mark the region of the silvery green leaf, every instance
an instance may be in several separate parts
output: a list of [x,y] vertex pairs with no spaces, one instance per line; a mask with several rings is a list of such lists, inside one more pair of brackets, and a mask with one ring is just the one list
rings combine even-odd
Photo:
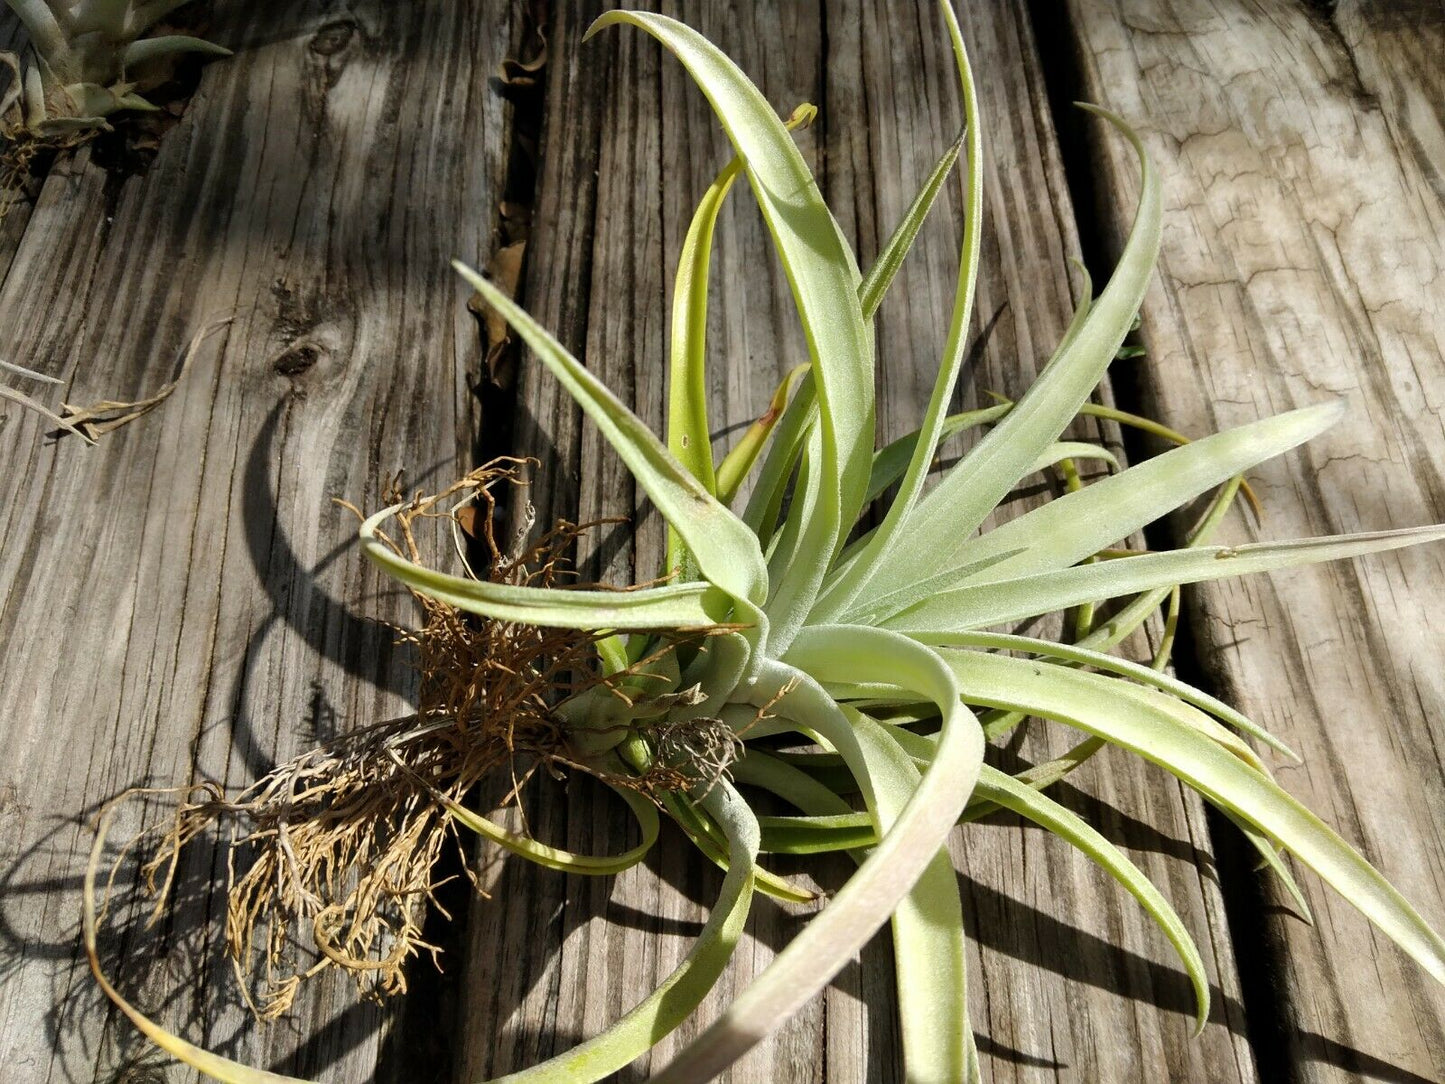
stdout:
[[[730,868],[731,862],[729,851],[721,832],[691,798],[680,792],[670,792],[662,796],[661,801],[678,826],[701,853],[726,873]],[[797,904],[811,903],[817,900],[817,894],[759,867],[755,871],[754,888],[760,893],[782,902]]]
[[[1036,787],[985,764],[975,786],[975,798],[1024,817],[1081,850],[1088,857],[1129,891],[1159,926],[1178,953],[1192,984],[1196,1000],[1196,1035],[1202,1030],[1208,1018],[1210,998],[1208,976],[1196,944],[1179,916],[1151,881],[1121,852],[1079,816],[1043,794]],[[927,763],[934,747],[928,739],[899,728],[893,731],[901,746]]]
[[757,536],[765,550],[773,543],[788,485],[802,455],[804,444],[817,421],[818,409],[811,370],[800,378],[800,383],[777,426],[759,473],[759,477],[744,510],[744,521]]
[[802,628],[784,662],[761,659],[750,695],[754,702],[833,745],[849,764],[872,809],[878,806],[867,759],[853,725],[811,674],[831,679],[840,669],[862,679],[895,680],[933,703],[943,719],[936,757],[890,829],[828,907],[812,920],[713,1024],[654,1079],[660,1084],[690,1084],[716,1075],[821,989],[875,932],[935,858],[968,797],[982,762],[983,740],[976,720],[962,706],[947,667],[928,649],[878,629],[833,626]]
[[826,568],[814,555],[833,551],[862,506],[871,461],[874,429],[874,400],[871,334],[863,319],[857,294],[860,278],[854,260],[799,150],[763,95],[729,59],[697,32],[665,16],[637,12],[611,11],[599,18],[587,34],[617,23],[630,23],[652,34],[680,60],[704,92],[742,159],[791,285],[808,344],[821,420],[819,448],[808,477],[816,492],[805,529],[807,541],[781,581],[773,583],[768,609],[771,638],[783,651],[811,607]]
[[[913,515],[942,433],[957,379],[966,354],[966,339],[972,312],[978,270],[983,209],[982,194],[982,146],[975,88],[967,53],[951,3],[939,4],[951,41],[960,82],[964,108],[967,146],[963,242],[955,297],[943,357],[900,490],[881,523],[848,566],[828,584],[811,611],[809,620],[823,624],[844,611],[885,562],[892,559],[895,540]],[[977,524],[963,528],[970,533]]]
[[[890,443],[876,453],[872,465],[866,496],[870,504],[902,476],[914,454],[921,433],[914,431]],[[940,435],[940,440],[979,425],[999,420],[1007,413],[1013,404],[1000,404],[995,406],[951,415],[946,419]]]
[[51,0],[51,4],[65,14],[68,33],[72,36],[91,33],[104,36],[115,41],[123,40],[126,36],[125,24],[134,0]]
[[949,651],[944,653],[970,703],[1002,707],[1052,719],[1102,737],[1163,767],[1220,808],[1245,820],[1303,861],[1439,981],[1445,981],[1445,942],[1398,892],[1341,837],[1277,785],[1192,728],[1180,725],[1162,703],[1151,705],[1149,696],[1118,697],[1116,680],[1078,670],[974,651]]
[[873,316],[912,246],[964,144],[967,134],[965,131],[942,155],[912,203],[860,285],[859,294],[862,311],[865,319]]
[[[899,1021],[907,1080],[958,1081],[968,1078],[972,1070],[966,982],[965,928],[957,878],[946,846],[936,853],[906,897],[894,909],[892,919]],[[848,712],[869,765],[874,804],[870,807],[880,839],[892,828],[917,789],[922,774],[888,729],[858,712]]]
[[767,593],[767,574],[756,536],[675,459],[652,431],[546,331],[499,289],[464,264],[453,263],[460,274],[511,325],[584,410],[619,455],[665,519],[682,537],[704,578],[735,598],[760,605]]
[[6,0],[26,29],[37,55],[53,68],[60,71],[64,68],[70,52],[66,33],[55,13],[43,0]]
[[724,593],[703,581],[627,591],[573,590],[516,586],[447,575],[424,568],[401,557],[376,536],[380,524],[403,507],[395,505],[368,518],[359,530],[362,550],[366,556],[393,577],[415,589],[465,611],[502,620],[524,622],[540,626],[599,630],[617,628],[704,628],[726,619],[729,601]]
[[118,95],[110,88],[94,83],[73,83],[62,87],[63,91],[73,104],[76,114],[85,117],[103,117],[117,110]]
[[1341,417],[1344,403],[1337,401],[1280,414],[1178,447],[1048,503],[957,547],[949,567],[891,594],[872,599],[868,613],[884,617],[924,596],[959,583],[961,568],[973,561],[1007,551],[1014,555],[976,575],[977,581],[997,581],[1071,566],[1184,505],[1206,491],[1251,468],[1313,438]]
[[1158,252],[1161,224],[1161,187],[1136,134],[1119,117],[1093,107],[1085,107],[1108,120],[1134,145],[1142,167],[1142,194],[1131,234],[1110,282],[1093,305],[1072,339],[1067,339],[1020,401],[906,518],[885,558],[874,566],[871,578],[846,608],[850,616],[871,612],[871,602],[882,596],[901,596],[914,584],[952,566],[957,551],[1028,470],[1043,449],[1058,438],[1101,379],[1138,310]]
[[[735,180],[743,174],[744,162],[737,156],[722,169],[702,197],[685,237],[675,279],[671,314],[667,434],[668,450],[712,493],[728,504],[771,429],[771,422],[762,422],[743,437],[741,461],[735,461],[727,493],[722,490],[715,475],[707,410],[706,349],[710,265],[716,221]],[[782,382],[768,417],[774,422],[783,409],[789,387],[808,366],[796,366]],[[811,122],[817,115],[816,107],[806,103],[798,107],[785,125],[790,130]],[[669,554],[676,554],[678,547],[675,532],[669,531]],[[675,556],[669,558],[668,569],[680,566]]]
[[230,49],[199,38],[182,35],[169,35],[132,42],[121,54],[122,65],[127,70],[164,57],[188,53],[196,53],[209,56],[226,57],[233,55]]
[[1121,466],[1116,456],[1109,450],[1099,445],[1082,441],[1059,441],[1046,447],[1031,466],[1030,474],[1041,472],[1063,463],[1078,460],[1090,460],[1102,462],[1118,471]]
[[495,1084],[588,1084],[608,1078],[642,1055],[684,1021],[705,998],[728,963],[745,926],[756,879],[759,830],[751,809],[729,784],[721,782],[701,802],[725,833],[731,859],[719,896],[697,941],[678,967],[638,1005],[598,1035],[557,1056],[528,1069],[496,1079]]
[[756,463],[768,441],[784,418],[789,402],[796,397],[797,388],[810,369],[809,363],[802,363],[788,372],[777,387],[764,414],[755,420],[717,467],[717,494],[724,503],[731,504]]
[[26,125],[33,130],[39,130],[46,121],[48,112],[42,75],[38,68],[32,66],[26,69],[24,94],[25,104],[24,108]]
[[1197,946],[1177,913],[1154,885],[1130,860],[1095,829],[1074,813],[1040,792],[986,765],[975,788],[978,797],[987,799],[1035,823],[1079,849],[1129,891],[1159,926],[1176,950],[1193,986],[1196,1002],[1195,1033],[1199,1034],[1207,1023],[1210,999],[1208,977]]
[[954,634],[939,634],[920,636],[920,640],[935,647],[964,647],[1037,654],[1125,677],[1173,696],[1213,716],[1298,761],[1298,755],[1258,724],[1227,704],[1167,672],[1075,644],[1066,644],[1040,638],[999,633],[971,631]]
[[116,110],[128,110],[140,112],[158,112],[159,108],[138,94],[132,93],[127,93],[115,97]]
[[575,853],[543,843],[529,836],[516,833],[465,807],[418,776],[419,781],[459,824],[510,852],[546,868],[568,873],[591,875],[612,875],[625,871],[645,859],[659,836],[660,822],[656,806],[636,790],[616,787],[611,788],[625,801],[633,813],[643,837],[637,846],[616,856],[595,856]]
[[18,58],[14,53],[0,51],[0,63],[9,68],[12,74],[12,82],[4,94],[0,96],[0,128],[5,127],[5,118],[12,108],[19,108],[23,117],[24,78]]
[[152,25],[190,0],[132,0],[131,10],[126,22],[126,32],[129,37],[137,37]]
[[1445,539],[1445,524],[1406,529],[1224,547],[1220,546],[1154,553],[1099,562],[1007,580],[964,586],[939,593],[883,621],[883,626],[915,633],[937,633],[989,627],[1090,602],[1165,587],[1269,571],[1381,552]]

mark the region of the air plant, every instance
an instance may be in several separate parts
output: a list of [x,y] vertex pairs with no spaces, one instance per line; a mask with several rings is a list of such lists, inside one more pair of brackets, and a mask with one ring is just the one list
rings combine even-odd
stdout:
[[188,0],[5,0],[28,30],[36,63],[23,68],[15,54],[0,53],[0,61],[11,69],[13,83],[0,97],[0,139],[13,142],[38,140],[60,142],[75,140],[109,127],[108,118],[121,111],[155,112],[156,108],[141,93],[162,62],[186,53],[229,57],[229,49],[186,34],[142,38],[143,33]]
[[[725,968],[756,892],[794,900],[807,895],[759,866],[762,853],[850,852],[858,870],[749,987],[654,1079],[688,1083],[712,1078],[818,992],[891,918],[904,1063],[910,1081],[978,1080],[980,1067],[966,1013],[965,915],[945,842],[958,823],[1006,808],[1081,848],[1139,901],[1177,951],[1197,995],[1197,1028],[1208,1018],[1208,981],[1201,956],[1175,911],[1130,859],[1044,791],[1106,744],[1136,752],[1194,789],[1236,824],[1294,894],[1285,852],[1319,874],[1437,979],[1445,980],[1445,943],[1398,892],[1335,832],[1281,789],[1242,734],[1289,751],[1237,710],[1165,673],[1166,647],[1150,667],[1109,653],[1166,602],[1177,608],[1179,585],[1366,554],[1445,538],[1445,526],[1223,547],[1208,542],[1251,468],[1312,438],[1341,416],[1338,403],[1307,407],[1179,446],[1087,485],[1072,464],[1108,452],[1061,436],[1080,413],[1111,413],[1088,402],[1138,313],[1161,240],[1161,186],[1138,138],[1119,116],[1085,105],[1133,145],[1141,165],[1141,198],[1117,268],[1096,299],[1087,281],[1065,337],[1025,396],[961,415],[946,414],[965,355],[980,249],[982,150],[976,93],[958,25],[948,2],[940,4],[957,63],[966,123],[870,271],[862,273],[784,124],[739,69],[700,34],[659,14],[608,12],[591,30],[626,22],[654,36],[681,61],[716,111],[738,154],[705,195],[683,245],[673,309],[667,434],[662,440],[503,292],[462,264],[457,270],[511,325],[599,428],[669,525],[665,580],[627,590],[531,585],[434,572],[382,533],[388,519],[417,512],[402,502],[367,518],[359,531],[364,554],[432,604],[478,616],[484,625],[571,630],[589,639],[590,684],[550,709],[573,764],[613,782],[671,771],[672,787],[651,793],[705,854],[728,871],[708,923],[678,970],[614,1025],[570,1051],[506,1080],[597,1082],[637,1058],[689,1015]],[[713,461],[703,381],[709,258],[714,224],[731,185],[747,176],[788,276],[811,356],[805,371],[791,374],[764,417],[719,465]],[[873,316],[944,180],[960,155],[964,163],[965,221],[957,289],[941,365],[919,430],[875,452]],[[984,747],[1030,716],[1085,731],[1089,738],[1063,757],[1011,776],[984,763]],[[616,862],[570,856],[504,830],[440,793],[450,817],[536,862],[606,873],[639,858],[655,835],[655,811],[634,801],[645,844]],[[978,528],[1024,477],[1053,463],[1065,466],[1065,494],[981,535]],[[204,1053],[149,1021],[106,985],[128,1015],[164,1048],[215,1077],[238,1082],[290,1080]],[[1111,549],[1149,523],[1213,494],[1182,548],[1141,554]],[[928,493],[923,486],[945,434],[988,425],[987,433]],[[1072,643],[990,630],[1079,607]],[[758,816],[744,788],[766,791],[797,809],[793,816]],[[896,483],[896,494],[876,527],[859,526],[868,505]],[[87,899],[86,936],[94,957],[95,905]]]

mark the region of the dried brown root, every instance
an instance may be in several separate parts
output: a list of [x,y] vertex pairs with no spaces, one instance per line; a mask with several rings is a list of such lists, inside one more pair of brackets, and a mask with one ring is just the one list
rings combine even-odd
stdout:
[[[162,875],[168,880],[183,847],[224,819],[234,825],[228,845],[228,899],[225,947],[255,1013],[267,1019],[287,1010],[302,979],[334,964],[353,974],[364,994],[383,994],[405,989],[404,964],[413,954],[433,950],[421,938],[422,919],[433,888],[432,870],[451,831],[448,819],[418,778],[456,798],[498,762],[495,749],[458,746],[447,722],[429,722],[414,716],[369,727],[287,762],[232,799],[213,788],[202,800],[183,803],[160,847],[144,869],[149,886],[163,899]],[[313,963],[301,960],[301,946],[308,937],[321,958]]]
[[43,149],[36,140],[29,138],[16,139],[6,139],[0,149],[0,222],[4,221],[15,208],[29,198],[31,190],[32,164],[36,156]]
[[664,722],[642,730],[643,735],[650,738],[658,764],[668,766],[679,780],[669,789],[694,791],[694,798],[704,796],[728,776],[729,767],[746,751],[742,739],[720,718],[698,717],[682,721]]
[[[435,903],[437,861],[448,842],[462,845],[445,802],[463,803],[474,786],[494,772],[510,770],[513,798],[539,767],[555,772],[570,766],[604,775],[572,754],[555,708],[567,699],[600,684],[592,633],[478,619],[428,597],[416,596],[424,617],[419,629],[399,631],[400,640],[414,645],[421,680],[419,709],[415,715],[361,728],[283,764],[233,797],[213,785],[189,793],[143,870],[160,915],[183,847],[223,822],[230,826],[225,948],[254,1012],[267,1020],[286,1012],[304,980],[332,966],[352,975],[364,997],[404,991],[406,963],[416,955],[438,951],[421,936],[427,908]],[[399,553],[420,560],[415,527],[428,519],[467,529],[487,547],[493,581],[551,587],[573,575],[565,555],[585,528],[563,523],[534,544],[500,548],[494,535],[495,485],[518,483],[516,461],[507,461],[473,473],[440,495],[416,498],[397,516]],[[702,743],[714,763],[725,764],[724,744],[704,726],[662,736],[680,749]],[[670,774],[609,780],[649,793],[684,781]],[[470,500],[476,514],[459,517],[441,507]]]

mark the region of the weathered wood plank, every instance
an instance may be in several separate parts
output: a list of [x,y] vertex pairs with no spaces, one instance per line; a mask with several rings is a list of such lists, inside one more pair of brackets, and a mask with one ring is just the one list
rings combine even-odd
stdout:
[[[989,822],[959,832],[954,848],[977,954],[972,960],[972,1015],[991,1081],[1028,1080],[1047,1072],[1069,1080],[1253,1080],[1253,1064],[1244,1039],[1238,987],[1218,892],[1210,877],[1203,811],[1160,773],[1128,757],[1104,755],[1060,795],[1122,845],[1163,888],[1217,969],[1213,1022],[1199,1040],[1190,1040],[1190,994],[1166,942],[1118,886],[1061,842],[1016,821]],[[1072,309],[1066,258],[1079,248],[1033,33],[1023,5],[986,5],[960,11],[979,82],[986,154],[983,253],[974,325],[975,349],[961,388],[962,406],[985,404],[987,389],[1017,396],[1026,389],[1061,336]],[[830,6],[829,189],[847,232],[857,232],[863,252],[875,251],[926,176],[936,149],[962,127],[951,54],[927,5]],[[929,224],[884,307],[879,325],[882,439],[891,439],[918,424],[932,383],[952,301],[962,223],[956,202]],[[1059,754],[1072,736],[1034,734],[1010,752],[1034,761]],[[1006,517],[1038,501],[1011,502]]]
[[[973,1014],[993,1079],[1130,1079],[1162,1074],[1181,1080],[1254,1080],[1218,890],[1191,864],[1209,851],[1199,807],[1157,776],[1118,757],[1098,766],[1075,801],[1158,877],[1218,968],[1215,1018],[1201,1043],[1189,1043],[1189,990],[1162,939],[1129,900],[1062,846],[1009,822],[976,828],[957,849],[977,938]],[[529,307],[654,425],[662,419],[667,297],[677,250],[695,199],[729,152],[702,100],[676,65],[626,31],[576,46],[591,11],[559,3],[552,34],[548,126],[525,298]],[[464,1080],[534,1062],[597,1030],[642,996],[679,958],[719,880],[671,836],[648,866],[607,883],[573,881],[511,861],[497,873],[492,898],[473,910]],[[742,64],[781,112],[806,98],[823,106],[819,128],[800,137],[846,232],[871,256],[961,122],[949,54],[926,7],[839,4],[771,6],[724,19],[709,8],[682,12]],[[1022,12],[989,8],[967,16],[988,115],[990,198],[977,328],[982,339],[964,394],[973,403],[985,389],[1021,391],[1062,332],[1071,309],[1065,257],[1078,247],[1028,20]],[[711,324],[714,426],[723,431],[756,413],[781,373],[804,356],[786,288],[750,197],[740,193],[724,215],[714,276],[718,313]],[[735,1069],[731,1080],[898,1080],[890,951],[882,937],[816,1005]],[[880,334],[880,418],[888,438],[915,424],[926,401],[952,298],[960,220],[948,209],[927,227],[884,313]],[[519,412],[523,451],[544,460],[536,500],[541,518],[636,512],[633,483],[544,371],[523,365]],[[530,804],[529,824],[544,838],[587,850],[625,847],[613,802],[575,784],[565,805]],[[768,959],[798,923],[762,900],[735,968],[702,1011],[705,1020]],[[654,575],[662,534],[654,513],[645,513],[634,544],[618,534],[602,545],[599,569],[618,581]],[[696,1028],[688,1026],[662,1046],[656,1065]],[[848,871],[841,866],[822,875],[831,885]],[[623,1079],[642,1079],[645,1060]]]
[[[79,878],[95,804],[129,785],[215,779],[236,787],[325,734],[403,711],[414,680],[376,618],[409,616],[409,607],[350,547],[355,522],[329,501],[334,494],[375,506],[391,473],[405,465],[413,482],[455,475],[469,457],[458,373],[479,365],[475,327],[446,259],[490,244],[506,149],[506,108],[486,84],[508,48],[510,4],[303,3],[227,6],[213,36],[238,50],[235,59],[209,68],[186,116],[144,176],[109,176],[83,153],[51,174],[0,295],[6,354],[66,378],[71,402],[146,393],[170,377],[182,344],[206,321],[232,316],[164,408],[91,447],[48,440],[30,415],[0,431],[0,688],[6,690],[0,792],[4,994],[0,999],[0,1056],[13,1080],[111,1079],[143,1051],[131,1028],[101,1004],[76,946]],[[328,1080],[417,1079],[419,1046],[386,1055],[397,1012],[358,1004],[350,982],[327,977],[299,1004],[295,1025],[256,1029],[237,1007],[233,980],[213,959],[171,971],[154,966],[152,947],[173,945],[185,923],[207,917],[216,936],[215,857],[201,847],[185,871],[187,902],[169,922],[120,946],[123,979],[151,1004],[174,992],[162,1015],[192,1037],[251,1063]]]
[[[1165,181],[1167,211],[1160,273],[1142,315],[1150,361],[1140,370],[1150,402],[1169,425],[1211,431],[1299,405],[1343,396],[1351,408],[1345,422],[1303,450],[1256,472],[1268,516],[1258,534],[1273,538],[1424,523],[1445,518],[1439,395],[1445,376],[1445,209],[1442,204],[1439,102],[1445,23],[1437,6],[1326,9],[1301,3],[1071,4],[1079,36],[1083,93],[1139,123]],[[1281,781],[1358,845],[1439,930],[1445,921],[1445,796],[1439,752],[1445,703],[1440,677],[1445,557],[1430,549],[1192,591],[1195,636],[1206,672],[1230,698],[1301,751],[1303,766],[1278,765]],[[1262,1028],[1256,1039],[1265,1078],[1313,1081],[1355,1079],[1440,1080],[1445,1011],[1443,991],[1338,898],[1307,875],[1303,881],[1318,924],[1313,930],[1294,917],[1271,885],[1266,912],[1242,917],[1245,928],[1259,927],[1264,944],[1239,948],[1256,963],[1261,1003],[1273,1001],[1279,1029]],[[1134,191],[1134,167],[1121,140],[1098,142],[1106,234],[1116,242]]]
[[[655,428],[662,425],[668,301],[678,251],[696,200],[730,152],[704,101],[674,62],[638,30],[613,29],[583,46],[579,38],[602,4],[557,3],[549,39],[551,57],[540,185],[524,290],[525,304]],[[700,927],[722,878],[671,830],[648,863],[612,880],[569,879],[516,861],[504,863],[490,899],[472,908],[470,981],[461,1007],[469,1041],[459,1077],[471,1081],[534,1063],[604,1028],[675,968]],[[541,366],[523,364],[518,395],[518,451],[543,461],[532,494],[540,521],[632,514],[636,530],[603,530],[586,556],[588,574],[617,582],[652,578],[662,564],[662,523],[651,510],[639,514],[641,495],[615,456]],[[806,357],[783,276],[772,257],[752,198],[740,189],[724,212],[714,263],[719,312],[710,328],[713,356],[739,359],[713,368],[713,427],[722,432],[752,419],[786,370]],[[821,17],[813,5],[769,4],[734,9],[663,8],[704,31],[743,63],[780,110],[820,98]],[[528,805],[529,825],[540,837],[583,851],[628,847],[625,809],[602,789],[580,781],[567,789],[539,788]],[[732,1080],[821,1080],[822,1006],[818,1004],[740,1064]],[[797,927],[798,919],[760,901],[730,972],[700,1010],[710,1020]],[[690,1023],[660,1045],[652,1064],[663,1064],[697,1028]],[[622,1079],[643,1079],[650,1059],[641,1059]],[[813,157],[815,135],[802,134],[804,151]]]

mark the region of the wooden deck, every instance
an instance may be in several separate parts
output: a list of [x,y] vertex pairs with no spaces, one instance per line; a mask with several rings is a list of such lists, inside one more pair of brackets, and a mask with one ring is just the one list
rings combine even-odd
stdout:
[[[539,3],[549,60],[536,89],[498,87],[500,62],[537,46],[521,2],[220,3],[212,32],[238,56],[214,65],[147,171],[122,175],[86,151],[56,163],[35,203],[0,223],[0,356],[65,378],[68,402],[145,394],[166,381],[195,329],[230,315],[167,404],[90,448],[6,407],[0,433],[0,1078],[17,1083],[191,1079],[148,1050],[95,992],[77,941],[78,889],[96,804],[128,786],[214,779],[236,787],[328,732],[395,715],[414,688],[381,620],[406,620],[409,605],[362,561],[334,495],[374,508],[398,467],[417,484],[451,479],[479,456],[508,451],[539,456],[538,520],[634,514],[637,531],[605,537],[590,568],[620,582],[655,574],[663,532],[621,466],[550,378],[525,358],[488,380],[477,326],[447,259],[485,260],[517,234],[518,204],[534,204],[521,299],[646,419],[662,422],[669,285],[692,205],[729,151],[683,70],[635,31],[579,40],[601,3]],[[1109,396],[1197,434],[1335,396],[1349,401],[1347,420],[1308,447],[1254,473],[1268,538],[1445,521],[1445,9],[1424,4],[1039,1],[977,4],[962,13],[986,117],[984,261],[963,404],[1024,389],[1068,323],[1070,255],[1105,276],[1132,214],[1136,174],[1126,146],[1067,106],[1080,97],[1110,106],[1137,124],[1165,181],[1164,255],[1141,319],[1146,358],[1118,363]],[[972,1020],[990,1081],[1445,1082],[1445,992],[1307,873],[1300,876],[1317,924],[1306,926],[1197,800],[1132,758],[1104,754],[1060,792],[1161,884],[1206,954],[1215,990],[1209,1027],[1190,1039],[1191,990],[1164,940],[1129,898],[1061,843],[1009,819],[973,826],[955,846],[970,924]],[[376,1008],[343,981],[318,982],[286,1023],[254,1026],[214,956],[182,971],[148,964],[217,910],[206,890],[189,893],[171,920],[111,946],[132,988],[192,1039],[259,1066],[337,1084],[482,1080],[545,1058],[618,1016],[682,957],[720,880],[677,835],[667,835],[647,863],[614,879],[573,879],[517,861],[487,865],[488,900],[451,887],[443,973],[417,966],[410,996]],[[1305,760],[1275,764],[1281,782],[1361,848],[1438,928],[1445,928],[1445,551],[1433,548],[1191,590],[1178,666],[1279,733]],[[848,238],[869,259],[961,122],[949,57],[928,4],[832,1],[676,6],[755,77],[775,107],[818,103],[820,122],[798,137]],[[777,379],[805,356],[786,286],[754,204],[743,194],[724,211],[715,264],[713,420],[727,434],[759,412]],[[871,1082],[898,1080],[890,948],[880,938],[819,999],[733,1070],[732,1081]],[[953,291],[959,201],[951,196],[929,222],[880,316],[879,417],[884,439],[914,427],[926,401]],[[626,846],[625,814],[602,789],[580,782],[533,793],[529,824],[542,838],[582,850]],[[760,901],[736,961],[700,1014],[708,1020],[808,917]],[[190,879],[206,884],[216,855],[196,852]],[[660,1045],[658,1065],[698,1029],[687,1025]]]

